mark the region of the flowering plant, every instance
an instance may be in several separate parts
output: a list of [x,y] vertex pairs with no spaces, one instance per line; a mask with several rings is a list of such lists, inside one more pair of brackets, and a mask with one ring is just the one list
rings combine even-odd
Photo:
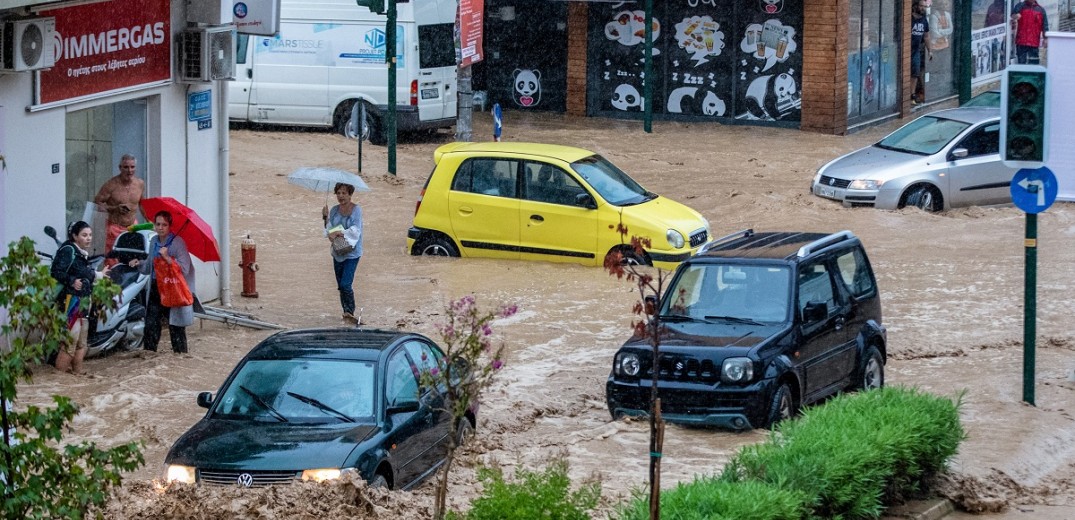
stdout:
[[435,518],[443,519],[447,486],[447,478],[456,449],[470,431],[472,418],[477,406],[481,392],[490,385],[495,375],[503,366],[503,344],[494,344],[492,324],[496,319],[510,317],[518,311],[516,305],[503,305],[496,312],[480,311],[472,294],[451,302],[446,309],[446,321],[438,329],[442,341],[444,356],[433,367],[421,373],[421,387],[438,389],[443,397],[443,406],[452,416],[448,451],[436,493]]

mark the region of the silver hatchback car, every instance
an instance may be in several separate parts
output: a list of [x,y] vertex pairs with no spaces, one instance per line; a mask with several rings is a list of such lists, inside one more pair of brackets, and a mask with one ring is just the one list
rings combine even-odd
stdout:
[[999,153],[1000,112],[996,107],[966,107],[937,111],[915,119],[875,144],[840,157],[821,167],[813,179],[812,194],[840,201],[847,207],[861,206],[882,209],[895,209],[911,206],[930,211],[941,211],[957,207],[1011,203],[1010,182],[1016,170],[1003,165]]

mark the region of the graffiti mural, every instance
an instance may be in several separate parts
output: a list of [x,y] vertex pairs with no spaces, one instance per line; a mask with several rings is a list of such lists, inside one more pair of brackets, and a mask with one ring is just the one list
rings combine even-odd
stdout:
[[[783,0],[753,0],[749,3],[735,3],[725,0],[672,0],[656,4],[653,15],[652,112],[667,118],[697,120],[714,119],[771,122],[795,122],[801,119],[801,62],[802,7]],[[628,4],[591,3],[589,7],[588,78],[587,106],[589,113],[614,117],[640,117],[645,108],[645,15],[643,11],[625,8]]]

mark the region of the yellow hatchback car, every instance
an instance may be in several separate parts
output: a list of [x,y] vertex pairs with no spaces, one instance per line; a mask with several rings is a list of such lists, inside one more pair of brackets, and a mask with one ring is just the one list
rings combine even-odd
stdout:
[[[587,150],[568,146],[509,142],[456,143],[440,146],[434,153],[435,168],[418,198],[413,227],[408,230],[408,249],[412,255],[483,257],[581,263],[587,265],[602,265],[607,254],[619,250],[632,254],[628,245],[632,236],[650,239],[651,247],[638,262],[670,269],[689,257],[709,239],[709,224],[698,212],[682,204],[650,192],[602,156]],[[621,223],[628,230],[625,238],[616,230]]]

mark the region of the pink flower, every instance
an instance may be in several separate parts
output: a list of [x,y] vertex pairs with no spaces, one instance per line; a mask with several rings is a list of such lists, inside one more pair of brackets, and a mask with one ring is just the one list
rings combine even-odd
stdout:
[[492,362],[491,367],[492,365],[493,370],[499,370],[503,365],[502,361],[498,359],[494,359]]

